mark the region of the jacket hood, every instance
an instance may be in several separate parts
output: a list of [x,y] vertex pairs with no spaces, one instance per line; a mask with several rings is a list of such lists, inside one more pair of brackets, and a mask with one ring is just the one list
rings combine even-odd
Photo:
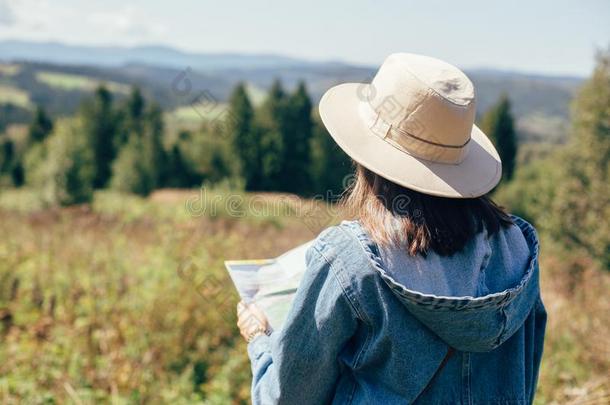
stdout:
[[478,297],[448,297],[422,293],[407,288],[398,282],[379,265],[375,267],[383,279],[410,313],[451,347],[461,351],[480,352],[490,351],[498,347],[514,334],[526,320],[539,296],[538,263],[539,242],[534,228],[521,218],[512,216],[513,220],[523,234],[528,245],[530,254],[527,265],[519,282],[512,288]]

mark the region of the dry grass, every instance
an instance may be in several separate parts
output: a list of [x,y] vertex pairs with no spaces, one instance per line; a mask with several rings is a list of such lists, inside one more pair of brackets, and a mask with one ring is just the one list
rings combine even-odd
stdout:
[[[231,194],[223,194],[216,214],[186,212],[187,201],[199,198],[209,203],[216,195],[203,196],[179,190],[158,191],[149,200],[100,192],[93,205],[59,209],[45,209],[32,203],[25,192],[0,196],[0,404],[35,403],[204,403],[209,404],[248,403],[250,372],[243,342],[235,327],[234,308],[237,300],[222,264],[224,259],[270,257],[311,238],[336,218],[322,203],[302,200],[286,195],[237,195],[241,199],[237,210],[226,209]],[[543,297],[550,316],[537,403],[609,404],[610,325],[608,321],[610,274],[594,268],[593,262],[554,250],[550,243],[543,243],[542,272]],[[267,206],[259,216],[251,210]]]
[[539,402],[558,404],[610,404],[610,273],[597,269],[592,261],[582,257],[572,257],[564,252],[557,252],[551,247],[550,252],[544,252],[541,260],[543,297],[548,313],[547,338],[539,386]]

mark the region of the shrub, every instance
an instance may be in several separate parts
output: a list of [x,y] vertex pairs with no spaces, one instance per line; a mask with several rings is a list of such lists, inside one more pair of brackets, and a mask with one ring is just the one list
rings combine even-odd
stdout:
[[28,184],[37,189],[39,195],[46,204],[53,205],[66,205],[89,202],[93,196],[93,180],[94,174],[93,157],[90,146],[82,135],[82,122],[77,119],[59,121],[50,136],[43,142],[38,143],[31,147],[25,158],[26,178]]
[[155,178],[156,172],[151,160],[146,158],[147,154],[145,153],[146,143],[138,136],[131,136],[127,144],[121,150],[118,157],[113,164],[113,176],[111,182],[111,187],[117,190],[146,196],[155,188],[156,184]]

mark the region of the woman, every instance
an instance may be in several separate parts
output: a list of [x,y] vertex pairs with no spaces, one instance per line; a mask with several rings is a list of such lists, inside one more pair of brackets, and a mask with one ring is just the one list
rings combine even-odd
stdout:
[[538,290],[538,241],[534,228],[522,219],[508,215],[485,196],[501,179],[501,162],[490,140],[474,125],[475,99],[473,84],[458,68],[439,60],[412,54],[394,54],[387,58],[370,85],[345,84],[329,89],[320,102],[321,118],[338,145],[356,162],[356,179],[345,202],[358,218],[325,230],[307,253],[307,268],[284,328],[269,334],[265,317],[254,305],[238,305],[239,327],[247,339],[253,374],[252,398],[254,403],[318,404],[329,403],[378,404],[532,404],[542,352],[546,315]]

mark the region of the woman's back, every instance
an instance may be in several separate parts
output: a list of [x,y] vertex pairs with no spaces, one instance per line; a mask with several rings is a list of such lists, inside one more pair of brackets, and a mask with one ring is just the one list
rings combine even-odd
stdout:
[[[529,353],[539,357],[541,353],[544,325],[543,307],[538,305],[538,319],[530,316],[538,300],[536,259],[537,241],[530,225],[516,218],[517,224],[501,230],[489,238],[483,231],[469,242],[463,250],[451,256],[440,256],[431,251],[426,257],[410,255],[400,248],[377,248],[358,224],[354,222],[347,225],[358,238],[365,251],[369,251],[376,271],[383,277],[403,309],[395,302],[379,324],[399,325],[409,321],[411,327],[398,329],[395,334],[377,328],[381,341],[391,341],[392,356],[413,357],[415,361],[410,367],[390,367],[392,376],[386,380],[395,380],[398,388],[404,386],[404,380],[413,379],[413,369],[426,363],[438,368],[442,364],[429,341],[442,341],[441,354],[449,347],[456,350],[432,381],[425,378],[418,380],[418,387],[428,387],[425,393],[418,394],[421,403],[529,403],[533,395],[535,373],[524,378],[524,369],[538,362],[533,358],[527,358]],[[427,336],[422,346],[411,343],[408,335]],[[526,323],[529,317],[530,330],[537,337],[536,341],[526,339]],[[370,358],[371,369],[377,369],[379,358]],[[383,307],[391,299],[385,299],[378,302]],[[364,293],[363,300],[369,301],[369,294]],[[371,306],[369,310],[374,313],[380,311]],[[370,294],[376,294],[374,287]]]
[[[249,348],[254,370],[253,395],[255,403],[413,403],[455,404],[502,403],[531,403],[542,349],[545,315],[539,296],[537,259],[538,243],[533,227],[516,217],[516,225],[499,232],[488,242],[493,251],[486,260],[486,249],[473,249],[487,244],[477,240],[458,257],[428,258],[423,262],[434,282],[427,280],[426,273],[410,277],[418,269],[411,267],[416,259],[380,252],[357,221],[345,222],[322,233],[308,255],[308,270],[284,330],[270,338],[257,339]],[[436,286],[444,264],[453,261],[469,276],[451,280],[451,287]],[[507,277],[473,277],[486,261],[484,272],[503,274]],[[461,294],[469,290],[490,289],[488,294]],[[510,250],[501,247],[511,239]],[[452,267],[447,274],[458,270]]]

